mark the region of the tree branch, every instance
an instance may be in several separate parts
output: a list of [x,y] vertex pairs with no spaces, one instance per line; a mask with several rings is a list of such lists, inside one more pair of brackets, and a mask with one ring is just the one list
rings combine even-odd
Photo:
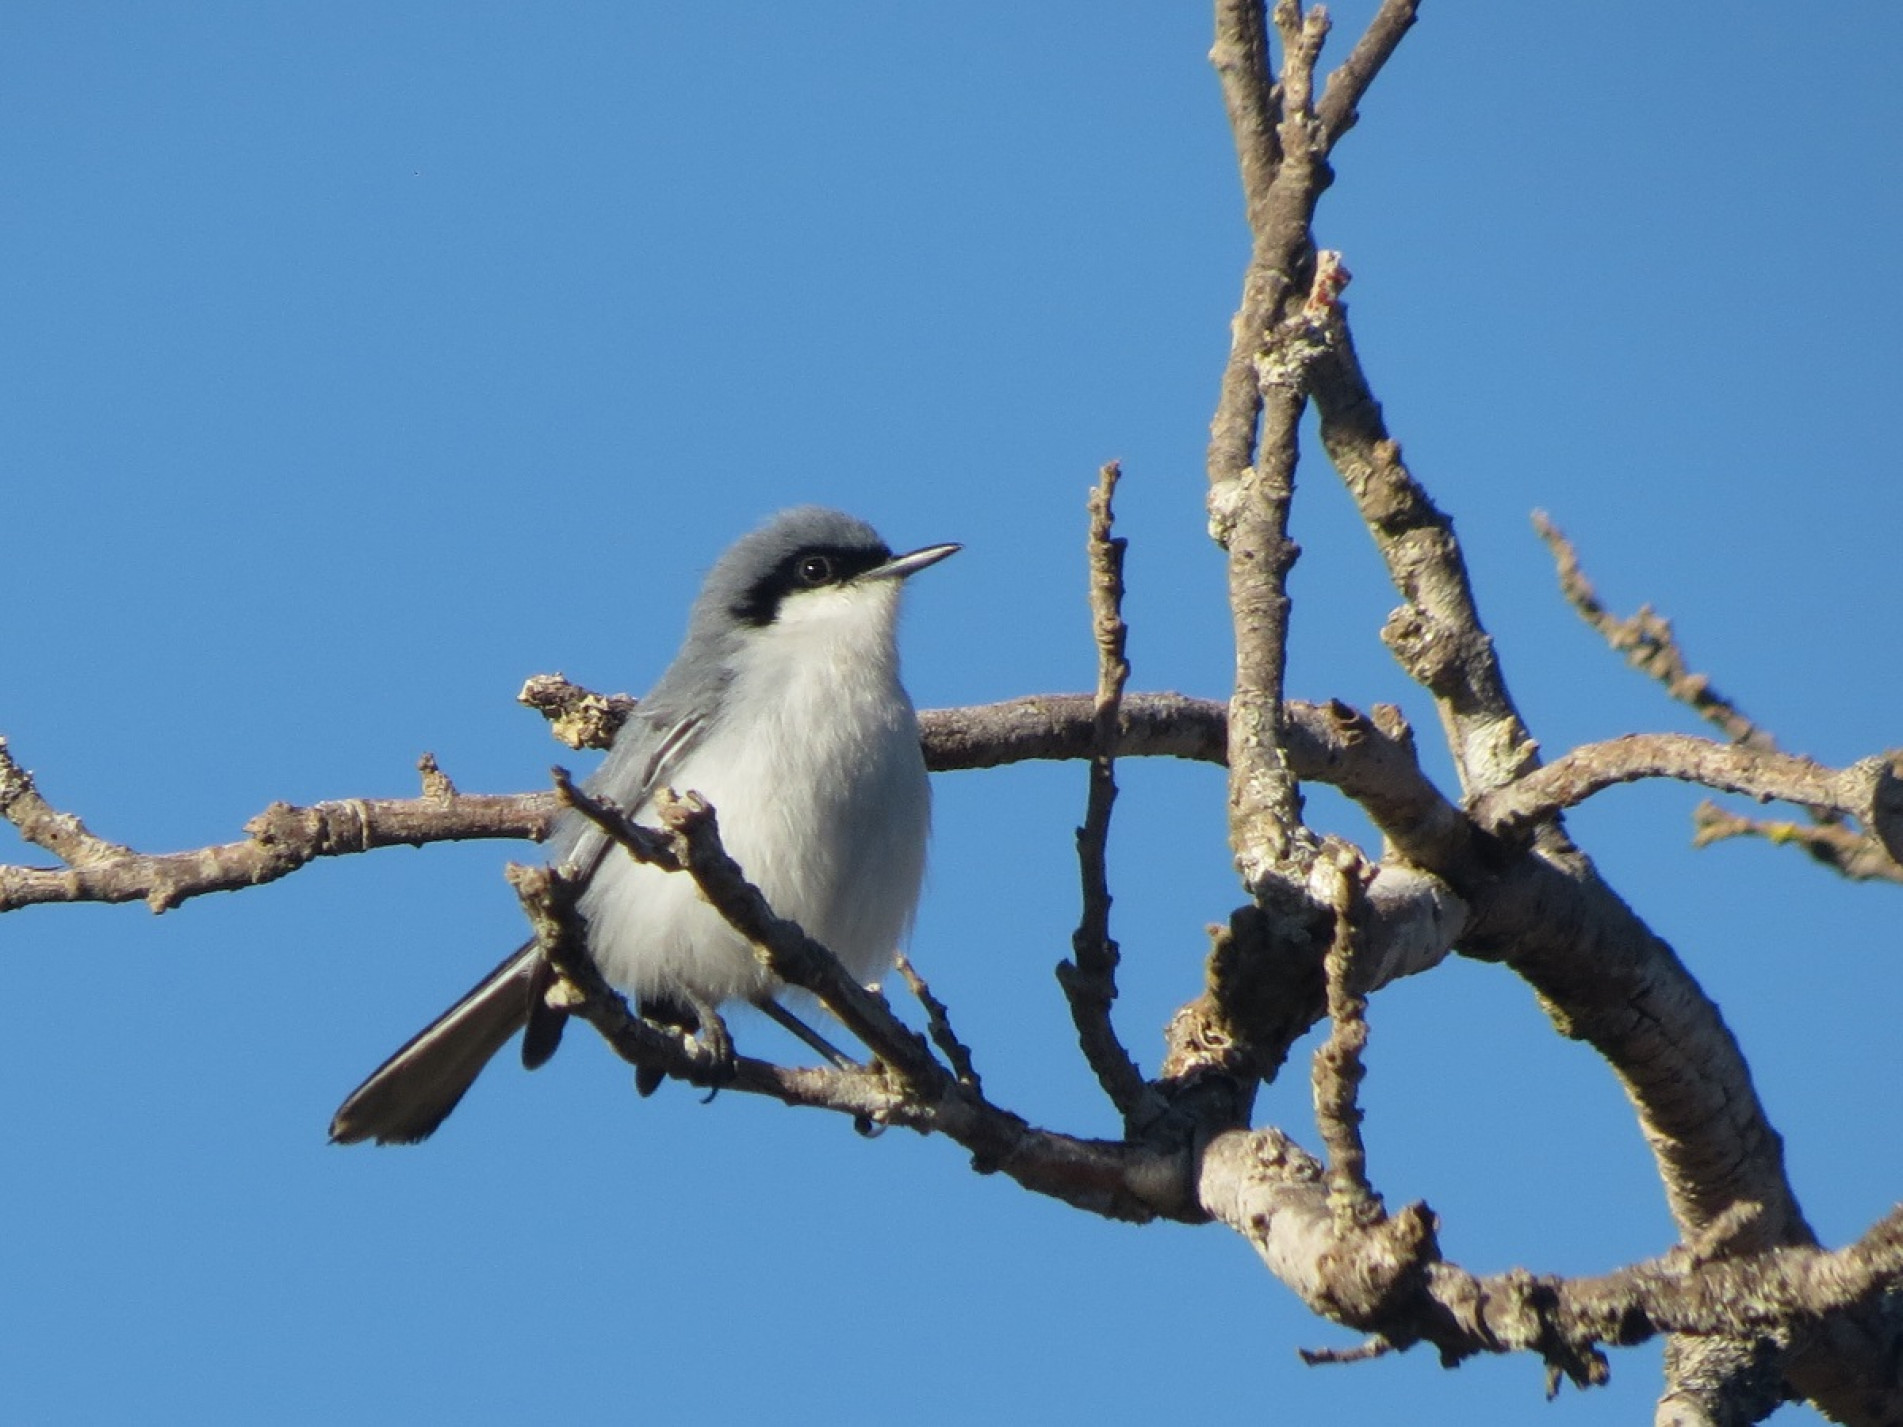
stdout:
[[1161,1156],[1141,1146],[1083,1139],[1037,1128],[986,1100],[975,1087],[948,1079],[938,1095],[921,1095],[879,1067],[791,1068],[741,1056],[717,1073],[682,1032],[662,1028],[633,1015],[624,999],[597,981],[595,990],[583,990],[568,1008],[591,1023],[615,1053],[631,1065],[658,1068],[691,1083],[769,1097],[791,1106],[831,1111],[858,1120],[902,1127],[923,1134],[942,1133],[969,1151],[976,1172],[1005,1174],[1026,1189],[1105,1218],[1140,1223],[1164,1216],[1195,1224],[1204,1217],[1189,1195],[1181,1156]]
[[1903,1210],[1893,1211],[1855,1243],[1833,1253],[1813,1247],[1780,1247],[1723,1256],[1684,1247],[1608,1275],[1567,1280],[1517,1271],[1486,1277],[1471,1274],[1440,1257],[1431,1214],[1417,1204],[1375,1228],[1345,1223],[1330,1208],[1326,1170],[1277,1129],[1220,1134],[1202,1151],[1197,1170],[1198,1196],[1210,1215],[1248,1239],[1270,1270],[1316,1312],[1398,1347],[1429,1341],[1449,1366],[1477,1353],[1533,1352],[1580,1386],[1604,1382],[1609,1369],[1599,1345],[1632,1345],[1664,1332],[1749,1340],[1793,1322],[1817,1322],[1834,1313],[1863,1308],[1903,1286]]
[[1889,853],[1873,836],[1836,824],[1807,824],[1737,816],[1709,802],[1703,802],[1693,811],[1693,846],[1700,848],[1732,837],[1756,836],[1774,843],[1796,845],[1850,881],[1884,880],[1903,884],[1903,863]]
[[1777,751],[1775,736],[1745,715],[1733,702],[1716,691],[1707,675],[1694,672],[1686,660],[1670,623],[1645,606],[1628,619],[1620,620],[1605,607],[1581,566],[1576,548],[1543,511],[1535,511],[1532,518],[1535,529],[1554,557],[1562,593],[1582,619],[1605,639],[1610,647],[1626,656],[1628,664],[1663,684],[1669,694],[1719,729],[1730,741],[1748,748]]
[[709,903],[761,953],[762,962],[779,980],[813,993],[821,1003],[914,1091],[927,1097],[943,1093],[953,1082],[924,1039],[896,1018],[882,995],[860,984],[828,949],[809,936],[797,924],[776,915],[759,889],[751,884],[720,842],[716,811],[694,792],[678,797],[663,788],[653,800],[660,827],[672,836],[672,852]]
[[1085,1057],[1108,1098],[1128,1125],[1146,1097],[1146,1082],[1115,1030],[1111,1014],[1115,999],[1119,949],[1109,930],[1111,899],[1106,868],[1106,843],[1117,790],[1114,773],[1123,692],[1130,670],[1125,654],[1127,630],[1122,616],[1124,540],[1113,537],[1113,500],[1120,469],[1115,462],[1103,466],[1089,503],[1090,608],[1098,660],[1098,682],[1093,707],[1089,786],[1085,819],[1075,835],[1083,894],[1080,921],[1072,939],[1073,959],[1058,963],[1057,972]]
[[1334,937],[1323,963],[1330,1034],[1314,1054],[1311,1076],[1318,1128],[1325,1148],[1328,1200],[1339,1229],[1371,1225],[1385,1217],[1383,1207],[1368,1178],[1357,1088],[1366,1074],[1363,1058],[1368,1039],[1367,1002],[1360,959],[1362,927],[1367,918],[1367,900],[1362,880],[1371,874],[1350,845],[1330,838],[1315,866],[1323,896],[1334,913]]
[[951,1066],[960,1083],[982,1094],[982,1080],[976,1068],[969,1047],[958,1038],[950,1023],[948,1007],[933,994],[929,985],[918,972],[905,954],[901,953],[895,958],[895,966],[910,991],[928,1015],[928,1034]]
[[1665,777],[1744,794],[1762,801],[1779,800],[1802,804],[1861,822],[1897,858],[1903,859],[1903,783],[1891,758],[1871,757],[1842,770],[1829,769],[1807,758],[1676,734],[1630,735],[1577,748],[1559,760],[1477,800],[1473,810],[1477,823],[1495,832],[1507,832],[1533,824],[1618,783]]
[[57,811],[41,798],[30,772],[14,762],[4,737],[0,737],[0,816],[12,823],[26,841],[47,851],[72,867],[82,867],[111,861],[132,854],[131,848],[96,837],[77,816]]
[[1389,571],[1390,578],[1407,603],[1391,616],[1382,637],[1408,674],[1433,694],[1465,792],[1472,795],[1514,780],[1537,765],[1537,749],[1508,692],[1493,643],[1482,625],[1466,565],[1451,523],[1407,469],[1362,371],[1344,313],[1338,309],[1328,328],[1329,343],[1311,373],[1323,445],[1352,497]]
[[[1607,610],[1582,568],[1575,547],[1543,512],[1534,512],[1534,526],[1555,557],[1562,592],[1582,618],[1635,668],[1661,682],[1671,697],[1683,703],[1743,748],[1781,758],[1775,737],[1714,688],[1709,677],[1690,668],[1670,622],[1645,605],[1628,619],[1620,620]],[[1882,800],[1870,813],[1824,801],[1803,801],[1816,827],[1733,817],[1706,803],[1694,815],[1694,846],[1701,847],[1730,836],[1750,835],[1801,846],[1817,860],[1849,879],[1903,881],[1903,848],[1894,819]],[[1860,836],[1840,826],[1846,817],[1855,817],[1865,828]],[[1892,766],[1903,766],[1903,751],[1887,755]]]
[[1341,66],[1329,76],[1316,110],[1329,151],[1358,122],[1358,103],[1416,20],[1419,0],[1386,0]]
[[883,1062],[869,1067],[794,1070],[740,1057],[717,1063],[679,1032],[636,1017],[586,957],[574,913],[574,885],[546,868],[510,868],[540,944],[573,989],[569,1009],[588,1021],[630,1065],[660,1069],[694,1083],[769,1095],[786,1103],[842,1111],[860,1122],[900,1125],[924,1133],[942,1132],[971,1151],[978,1172],[1004,1172],[1027,1188],[1107,1217],[1143,1221],[1162,1215],[1200,1221],[1179,1156],[1157,1154],[1140,1146],[1083,1140],[1037,1129],[986,1100],[935,999],[922,996],[961,1070],[956,1079],[939,1066],[922,1039],[892,1015],[882,996],[859,985],[828,950],[776,915],[721,846],[715,812],[697,797],[656,799],[663,834],[630,821],[616,809],[587,795],[557,770],[561,794],[634,856],[692,877],[712,906],[760,950],[765,965],[780,979],[814,993]]
[[0,912],[45,902],[145,902],[155,912],[166,912],[191,897],[271,882],[294,872],[316,858],[352,854],[383,847],[482,838],[539,839],[545,836],[557,807],[552,795],[474,795],[458,793],[433,777],[425,779],[430,791],[418,799],[355,799],[324,802],[302,808],[276,802],[245,824],[247,840],[177,853],[149,855],[91,836],[76,817],[52,812],[0,744],[0,786],[11,791],[0,810],[33,841],[75,861],[60,870],[0,865]]
[[1207,453],[1210,531],[1227,555],[1237,671],[1230,703],[1228,763],[1230,840],[1246,887],[1276,917],[1296,925],[1313,919],[1301,893],[1304,871],[1317,846],[1301,823],[1299,792],[1280,743],[1289,606],[1286,579],[1300,552],[1286,531],[1298,457],[1297,430],[1306,399],[1307,323],[1288,306],[1313,273],[1309,223],[1328,174],[1311,105],[1314,68],[1328,24],[1319,7],[1304,16],[1293,0],[1278,0],[1272,14],[1283,48],[1279,85],[1271,81],[1262,6],[1242,0],[1219,0],[1213,56],[1230,114],[1253,243]]

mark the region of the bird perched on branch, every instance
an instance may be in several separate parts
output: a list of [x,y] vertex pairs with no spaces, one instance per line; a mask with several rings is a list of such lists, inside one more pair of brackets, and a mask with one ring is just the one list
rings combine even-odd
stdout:
[[[726,848],[779,915],[796,922],[863,982],[887,968],[913,917],[924,870],[930,798],[914,708],[901,683],[895,630],[906,578],[958,551],[958,544],[931,545],[896,557],[870,526],[838,511],[804,506],[782,513],[729,548],[713,566],[692,609],[685,641],[661,680],[628,718],[586,790],[642,822],[652,822],[652,798],[662,788],[699,791],[717,810]],[[701,896],[691,878],[636,861],[579,813],[570,811],[553,834],[554,858],[586,879],[579,901],[589,954],[609,982],[636,997],[645,1012],[707,1030],[713,1006],[741,1000],[775,1011],[778,986],[748,944]],[[551,974],[530,942],[386,1061],[339,1107],[329,1131],[335,1142],[414,1143],[433,1133],[491,1058],[525,1025],[524,1060],[533,1068],[554,1051],[563,1016],[542,999]]]

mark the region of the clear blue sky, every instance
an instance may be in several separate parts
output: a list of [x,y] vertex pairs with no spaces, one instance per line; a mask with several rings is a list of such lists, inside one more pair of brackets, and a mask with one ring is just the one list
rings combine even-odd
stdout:
[[[917,582],[907,623],[908,678],[926,706],[1086,686],[1082,501],[1098,463],[1122,459],[1136,684],[1220,696],[1229,659],[1219,560],[1202,531],[1202,447],[1245,244],[1202,6],[195,4],[107,5],[15,3],[0,18],[0,539],[0,727],[52,799],[149,851],[225,841],[270,800],[407,794],[425,748],[468,790],[530,789],[566,754],[511,697],[537,671],[638,693],[667,661],[700,571],[731,537],[780,505],[819,499],[865,514],[898,546],[960,539],[966,553]],[[1657,1352],[1618,1354],[1611,1389],[1545,1406],[1532,1360],[1303,1369],[1295,1347],[1349,1340],[1300,1308],[1224,1230],[1107,1225],[970,1172],[956,1146],[671,1087],[647,1103],[585,1034],[538,1076],[498,1065],[434,1142],[414,1150],[332,1149],[323,1130],[339,1096],[521,934],[491,843],[351,858],[155,919],[140,908],[36,908],[0,921],[11,1015],[0,1049],[0,1371],[11,1420],[40,1423],[710,1421],[838,1424],[1210,1420],[1613,1423],[1646,1420]],[[1434,4],[1365,105],[1319,225],[1357,276],[1348,294],[1365,362],[1417,472],[1456,520],[1514,691],[1545,748],[1692,724],[1565,610],[1526,514],[1551,510],[1619,609],[1650,600],[1676,620],[1695,661],[1794,748],[1840,763],[1900,741],[1895,407],[1903,11],[1874,4],[1794,16],[1788,6]],[[1689,790],[1620,789],[1575,816],[1574,831],[1710,988],[1748,1052],[1813,1223],[1838,1243],[1892,1205],[1903,1179],[1894,1108],[1901,888],[1842,886],[1795,854],[1751,844],[1688,852]],[[1667,1248],[1672,1236],[1649,1159],[1615,1083],[1502,969],[1460,962],[1375,1000],[1368,1102],[1372,1174],[1391,1200],[1427,1198],[1467,1267],[1596,1273]],[[1056,1128],[1108,1132],[1051,974],[1073,926],[1080,766],[942,777],[934,869],[913,947],[1004,1103]],[[1113,852],[1128,1039],[1153,1069],[1163,1017],[1197,986],[1206,924],[1234,904],[1216,769],[1127,765]],[[1401,703],[1430,743],[1434,715],[1375,639],[1394,597],[1332,476],[1310,464],[1299,497],[1295,693]],[[1263,1096],[1262,1114],[1314,1141],[1300,1070]],[[1369,6],[1341,4],[1337,59]],[[1317,824],[1360,830],[1319,790]],[[742,1045],[768,1051],[777,1032],[739,1020]]]

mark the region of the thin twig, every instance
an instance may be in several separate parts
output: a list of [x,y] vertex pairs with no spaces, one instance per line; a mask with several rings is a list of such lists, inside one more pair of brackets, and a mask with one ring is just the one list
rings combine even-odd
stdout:
[[633,819],[627,811],[611,800],[596,798],[579,785],[565,768],[557,766],[550,770],[560,802],[579,813],[640,862],[671,872],[683,871],[683,864],[672,841],[664,834]]
[[550,794],[490,795],[457,793],[445,781],[428,781],[425,796],[412,799],[347,799],[300,807],[275,802],[244,825],[245,840],[168,854],[143,854],[85,833],[78,818],[50,809],[0,747],[0,778],[9,816],[29,839],[74,861],[60,869],[0,866],[0,912],[52,902],[145,902],[153,912],[166,912],[193,897],[273,882],[320,858],[353,854],[391,846],[419,846],[434,842],[497,838],[539,840],[546,836],[558,808]]
[[1277,129],[1280,107],[1271,85],[1263,81],[1270,72],[1266,19],[1262,0],[1221,0],[1218,6],[1214,40],[1208,58],[1218,76],[1241,171],[1241,184],[1252,230],[1266,227],[1269,218],[1262,210],[1281,159]]
[[1606,608],[1581,566],[1576,548],[1544,512],[1535,511],[1531,521],[1554,557],[1562,593],[1581,617],[1636,669],[1661,683],[1671,697],[1683,703],[1722,732],[1732,742],[1748,748],[1776,751],[1777,743],[1770,731],[1755,723],[1734,702],[1714,690],[1709,676],[1691,670],[1669,622],[1644,605],[1630,618],[1620,619]]
[[1315,70],[1326,38],[1332,27],[1326,8],[1316,3],[1304,11],[1298,0],[1275,0],[1270,17],[1278,36],[1283,54],[1280,72],[1280,88],[1285,124],[1290,116],[1312,117]]
[[1358,103],[1416,20],[1419,0],[1386,0],[1343,63],[1328,76],[1321,99],[1315,106],[1329,151],[1358,122]]
[[934,995],[928,983],[905,954],[901,953],[895,957],[895,966],[911,993],[927,1013],[929,1033],[933,1042],[946,1057],[960,1083],[982,1094],[982,1081],[976,1069],[969,1047],[959,1039],[951,1025],[947,1006]]
[[1145,1080],[1117,1035],[1112,1019],[1119,949],[1109,930],[1111,901],[1106,866],[1106,844],[1116,793],[1114,765],[1118,750],[1121,698],[1130,670],[1125,654],[1127,630],[1121,611],[1123,593],[1122,564],[1127,542],[1112,535],[1114,493],[1121,469],[1113,462],[1103,467],[1089,502],[1090,605],[1098,665],[1086,814],[1075,836],[1083,895],[1080,921],[1072,939],[1073,959],[1059,963],[1057,971],[1084,1054],[1105,1093],[1128,1123],[1145,1094]]
[[1693,847],[1700,848],[1735,837],[1759,837],[1774,844],[1795,846],[1848,880],[1903,882],[1903,863],[1889,854],[1875,837],[1839,823],[1807,823],[1742,817],[1706,800],[1693,810]]
[[40,847],[70,866],[79,867],[134,855],[132,848],[97,837],[77,816],[55,810],[39,793],[31,773],[14,761],[4,737],[0,737],[0,815],[13,824],[25,841]]
[[1344,1348],[1298,1348],[1298,1354],[1304,1363],[1311,1366],[1355,1363],[1373,1360],[1397,1351],[1397,1345],[1383,1336],[1375,1335],[1352,1347]]
[[[1713,688],[1710,677],[1691,668],[1670,622],[1645,605],[1625,620],[1610,613],[1582,568],[1576,548],[1543,512],[1534,512],[1534,526],[1553,554],[1563,594],[1583,619],[1635,668],[1661,683],[1669,694],[1722,732],[1735,745],[1769,758],[1783,758],[1774,735]],[[1827,798],[1798,798],[1815,825],[1809,830],[1787,822],[1736,817],[1704,804],[1694,816],[1694,847],[1736,836],[1760,836],[1771,842],[1799,845],[1816,860],[1849,879],[1903,881],[1903,831],[1887,820],[1881,799],[1874,813]],[[1855,818],[1864,825],[1861,833],[1843,827],[1846,818]],[[1757,788],[1732,789],[1765,797]],[[1783,790],[1768,795],[1790,799]]]
[[1368,907],[1364,880],[1369,874],[1358,853],[1348,844],[1331,837],[1314,865],[1319,895],[1334,912],[1334,935],[1323,962],[1330,1033],[1313,1057],[1312,1083],[1317,1123],[1326,1153],[1328,1201],[1340,1233],[1381,1223],[1386,1213],[1368,1178],[1357,1087],[1366,1074],[1363,1059],[1368,1040],[1366,990],[1361,984],[1360,941]]

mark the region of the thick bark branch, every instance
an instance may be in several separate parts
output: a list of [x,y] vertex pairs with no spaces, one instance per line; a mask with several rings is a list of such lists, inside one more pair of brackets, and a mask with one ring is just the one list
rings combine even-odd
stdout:
[[1211,533],[1227,554],[1236,666],[1229,721],[1229,836],[1245,885],[1281,927],[1277,937],[1301,939],[1314,916],[1303,895],[1304,873],[1317,845],[1302,825],[1299,793],[1282,745],[1281,724],[1289,608],[1286,581],[1300,551],[1287,534],[1298,454],[1297,431],[1306,400],[1304,325],[1294,307],[1310,278],[1314,253],[1309,224],[1328,179],[1320,128],[1311,107],[1314,67],[1328,27],[1325,13],[1280,0],[1272,14],[1283,48],[1279,84],[1271,79],[1263,6],[1248,0],[1218,0],[1213,56],[1232,123],[1252,245],[1206,456]]
[[1639,1112],[1642,1129],[1658,1163],[1672,1214],[1689,1240],[1707,1231],[1736,1203],[1758,1205],[1744,1245],[1814,1242],[1785,1175],[1781,1139],[1770,1126],[1753,1086],[1747,1063],[1717,1008],[1675,955],[1599,878],[1583,857],[1535,854],[1504,865],[1487,883],[1470,889],[1453,879],[1454,890],[1468,898],[1473,914],[1460,948],[1471,955],[1504,961],[1538,990],[1561,1033],[1591,1043],[1611,1063]]
[[1531,1351],[1581,1385],[1604,1381],[1606,1362],[1599,1345],[1631,1345],[1665,1332],[1749,1340],[1769,1331],[1872,1306],[1903,1284],[1903,1210],[1893,1211],[1855,1243],[1833,1253],[1805,1245],[1723,1256],[1688,1247],[1607,1275],[1566,1279],[1523,1272],[1478,1277],[1440,1258],[1430,1212],[1418,1204],[1377,1225],[1353,1225],[1331,1210],[1324,1166],[1273,1128],[1219,1135],[1206,1146],[1197,1162],[1197,1194],[1208,1214],[1248,1239],[1270,1270],[1318,1313],[1402,1347],[1425,1340],[1450,1364],[1481,1352]]

